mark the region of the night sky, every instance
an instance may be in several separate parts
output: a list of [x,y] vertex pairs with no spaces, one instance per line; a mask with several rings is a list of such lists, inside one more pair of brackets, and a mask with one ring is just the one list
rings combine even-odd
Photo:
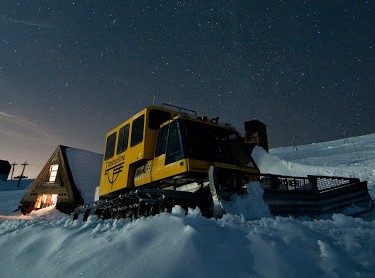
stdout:
[[[334,0],[326,1],[106,1],[99,0],[73,1],[29,1],[1,0],[0,9],[0,158],[21,164],[26,160],[30,163],[25,174],[34,178],[59,144],[103,153],[106,132],[148,105],[167,103],[196,110],[199,115],[218,116],[222,122],[229,122],[243,133],[243,121],[257,118],[267,125],[270,147],[318,142],[375,132],[375,1]],[[19,165],[15,173],[22,171]]]

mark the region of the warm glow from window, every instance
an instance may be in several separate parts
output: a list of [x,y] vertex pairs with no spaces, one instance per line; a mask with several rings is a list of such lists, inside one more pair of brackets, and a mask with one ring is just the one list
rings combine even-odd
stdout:
[[49,182],[55,182],[57,176],[57,172],[59,167],[59,165],[55,164],[56,165],[51,165],[50,167],[50,171]]
[[39,209],[51,206],[56,205],[57,201],[58,194],[44,194],[42,195],[38,195],[34,207],[34,209]]

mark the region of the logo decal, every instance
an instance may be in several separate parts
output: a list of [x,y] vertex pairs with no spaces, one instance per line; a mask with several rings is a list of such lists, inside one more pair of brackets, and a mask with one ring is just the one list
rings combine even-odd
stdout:
[[119,175],[122,171],[123,166],[124,162],[121,163],[116,165],[105,170],[105,174],[107,177],[109,183],[111,183],[111,190],[113,186],[113,185],[117,179]]

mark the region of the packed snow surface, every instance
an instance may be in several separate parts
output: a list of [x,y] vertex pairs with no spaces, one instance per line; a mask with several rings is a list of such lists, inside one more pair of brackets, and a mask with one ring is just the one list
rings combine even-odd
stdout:
[[[250,183],[247,196],[238,196],[230,203],[223,203],[228,213],[221,219],[208,219],[201,216],[199,210],[190,210],[186,213],[179,207],[174,207],[173,212],[135,220],[98,220],[92,216],[84,223],[80,220],[72,222],[72,217],[61,213],[52,207],[34,212],[26,216],[13,212],[25,191],[0,191],[0,277],[192,277],[374,277],[375,269],[375,218],[372,212],[358,219],[340,214],[335,214],[326,219],[288,218],[271,216],[261,197],[262,191],[257,183]],[[359,177],[369,182],[370,192],[374,197],[375,171],[375,134],[331,142],[310,145],[270,150],[271,155],[258,148],[254,150],[253,156],[262,171],[289,175],[324,174]]]

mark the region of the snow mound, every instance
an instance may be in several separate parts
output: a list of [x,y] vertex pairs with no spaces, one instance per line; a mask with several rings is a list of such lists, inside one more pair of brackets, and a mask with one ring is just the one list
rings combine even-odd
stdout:
[[304,221],[291,218],[271,217],[248,221],[235,215],[227,215],[221,219],[208,219],[201,216],[197,210],[192,210],[186,215],[177,207],[172,214],[167,213],[131,221],[125,219],[115,220],[99,220],[95,217],[90,217],[87,222],[72,221],[71,217],[61,217],[51,221],[45,217],[38,217],[28,220],[5,220],[0,222],[0,270],[3,277],[39,277],[41,272],[56,277],[154,277],[157,273],[157,277],[241,277],[371,277],[375,269],[375,262],[372,258],[375,254],[375,223],[338,214],[327,220],[316,220]]
[[259,219],[263,217],[271,217],[271,214],[269,210],[268,205],[264,202],[263,197],[263,190],[258,182],[250,182],[247,186],[247,194],[241,195],[233,195],[230,201],[222,201],[223,207],[227,214],[238,215],[242,217],[247,220],[254,220]]

